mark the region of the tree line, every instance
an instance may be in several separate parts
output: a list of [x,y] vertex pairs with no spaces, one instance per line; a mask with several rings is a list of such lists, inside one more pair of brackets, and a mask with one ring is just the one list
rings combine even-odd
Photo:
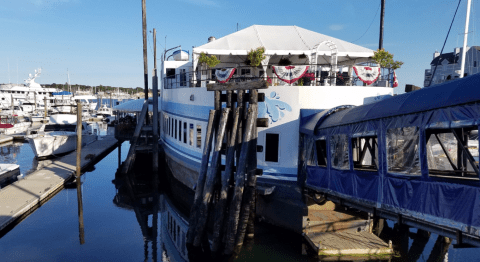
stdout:
[[70,91],[74,92],[79,91],[89,91],[93,93],[104,92],[104,93],[111,92],[118,92],[119,89],[121,91],[119,92],[127,93],[132,94],[130,93],[144,92],[144,89],[142,87],[130,88],[106,86],[102,85],[96,86],[83,85],[77,84],[71,84],[69,89],[68,83],[62,84],[53,83],[51,84],[44,84],[43,86],[46,88],[56,88],[63,91]]

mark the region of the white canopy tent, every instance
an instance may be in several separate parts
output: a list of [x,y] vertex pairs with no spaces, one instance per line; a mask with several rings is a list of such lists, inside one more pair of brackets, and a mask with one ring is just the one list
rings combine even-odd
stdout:
[[266,59],[261,62],[265,73],[268,65],[277,65],[281,58],[287,57],[294,65],[310,65],[312,71],[316,71],[318,66],[326,66],[330,72],[336,72],[338,65],[347,66],[350,77],[352,73],[352,66],[358,63],[371,61],[371,57],[375,54],[373,50],[360,46],[332,37],[315,32],[296,26],[278,26],[254,25],[218,39],[193,49],[193,70],[197,70],[198,58],[202,52],[208,55],[216,55],[221,61],[220,67],[235,67],[245,61],[247,55],[250,50],[260,47],[264,47]]
[[[138,99],[126,102],[113,107],[113,111],[132,113],[134,113],[141,112],[145,100],[144,98],[142,99]],[[153,112],[153,105],[149,104],[148,112]],[[159,102],[158,107],[158,112],[161,112],[161,106]],[[149,98],[150,103],[152,100],[152,98]]]

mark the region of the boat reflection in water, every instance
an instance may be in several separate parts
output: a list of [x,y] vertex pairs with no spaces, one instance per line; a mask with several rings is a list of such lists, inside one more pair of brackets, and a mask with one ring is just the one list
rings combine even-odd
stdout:
[[[140,226],[144,242],[144,258],[147,262],[151,257],[152,261],[158,261],[157,248],[158,231],[160,206],[161,198],[158,192],[158,183],[156,183],[152,172],[148,172],[137,174],[132,172],[126,175],[121,175],[118,171],[115,176],[115,180],[111,182],[115,184],[116,192],[113,202],[117,207],[133,211]],[[166,261],[162,259],[159,261]]]

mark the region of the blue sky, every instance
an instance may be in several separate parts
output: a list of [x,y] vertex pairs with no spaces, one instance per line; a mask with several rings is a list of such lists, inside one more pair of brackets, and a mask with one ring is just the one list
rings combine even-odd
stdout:
[[[0,7],[0,83],[23,81],[34,69],[42,67],[42,74],[37,81],[42,84],[66,83],[68,70],[72,84],[103,85],[126,87],[143,87],[143,54],[141,8],[141,0],[2,0]],[[294,25],[357,44],[374,50],[378,48],[380,0],[346,0],[342,1],[324,0],[255,1],[185,0],[147,0],[147,30],[157,29],[157,51],[163,50],[166,42],[167,49],[181,44],[185,50],[206,43],[209,36],[221,37],[236,31],[238,22],[240,29],[256,24],[263,25]],[[424,70],[429,68],[434,50],[440,51],[457,4],[459,0],[433,0],[425,1],[403,0],[386,0],[384,42],[384,48],[395,55],[395,59],[405,62],[401,69],[397,70],[400,85],[395,92],[402,92],[406,83],[423,86]],[[462,46],[466,4],[464,0],[461,5],[444,52],[452,52],[454,46]],[[479,25],[476,12],[479,0],[472,0],[473,10],[471,16],[469,45],[480,45],[479,38],[475,31]],[[153,67],[152,35],[148,35],[148,49],[149,75]]]

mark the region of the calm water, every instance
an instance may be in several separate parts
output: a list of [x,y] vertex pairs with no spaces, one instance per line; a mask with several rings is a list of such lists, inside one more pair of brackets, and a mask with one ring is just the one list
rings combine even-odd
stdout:
[[[118,148],[95,165],[94,171],[85,173],[82,177],[83,210],[84,222],[84,245],[80,244],[76,189],[65,189],[61,191],[0,239],[0,261],[158,261],[167,260],[165,255],[173,251],[165,250],[160,231],[162,211],[160,209],[157,223],[158,233],[145,231],[145,224],[151,227],[154,220],[151,215],[152,207],[148,205],[148,197],[152,196],[151,174],[138,174],[129,180],[134,184],[132,192],[127,189],[125,180],[114,177],[118,166]],[[255,241],[245,246],[237,261],[314,261],[314,258],[300,255],[302,237],[263,223],[257,223]],[[0,148],[0,160],[4,163],[18,163],[21,167],[21,172],[26,175],[38,165],[28,144],[13,143]],[[480,249],[454,249],[450,247],[448,251],[448,261],[480,261]],[[432,235],[418,261],[427,261],[437,236]],[[122,162],[126,157],[129,144],[124,142],[121,149]],[[405,258],[393,258],[397,261],[409,261]]]

